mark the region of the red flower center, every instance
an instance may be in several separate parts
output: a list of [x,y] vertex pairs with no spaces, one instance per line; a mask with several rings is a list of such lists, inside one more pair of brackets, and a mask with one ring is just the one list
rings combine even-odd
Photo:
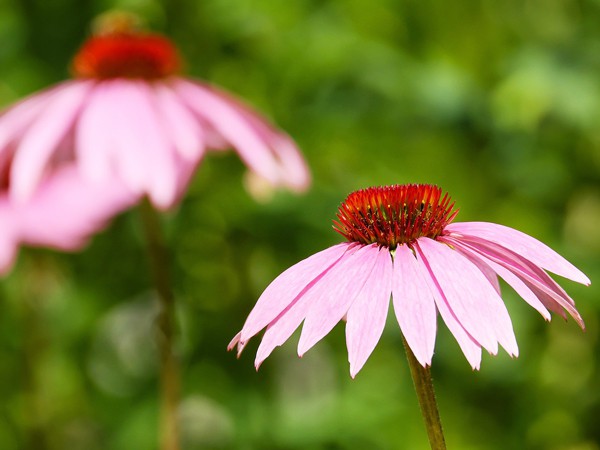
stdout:
[[453,210],[454,204],[446,192],[442,197],[442,191],[439,187],[430,185],[409,184],[367,188],[351,193],[340,206],[334,224],[334,229],[350,241],[365,244],[376,243],[394,249],[398,245],[412,242],[418,238],[423,236],[435,239],[439,236],[447,225],[456,217],[458,210]]
[[72,69],[76,77],[100,79],[123,78],[153,80],[167,77],[176,73],[180,70],[181,62],[177,50],[169,40],[160,35],[131,32],[117,32],[117,33],[93,36],[85,43],[73,59]]

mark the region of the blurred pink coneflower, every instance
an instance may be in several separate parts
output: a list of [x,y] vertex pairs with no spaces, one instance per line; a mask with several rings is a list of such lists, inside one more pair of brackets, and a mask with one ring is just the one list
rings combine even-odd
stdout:
[[365,189],[351,193],[339,208],[334,229],[348,240],[311,256],[283,272],[264,291],[241,330],[230,343],[229,350],[236,346],[240,353],[249,339],[267,326],[255,360],[256,368],[304,322],[298,348],[300,357],[328,333],[342,319],[346,320],[346,337],[352,378],[360,371],[382,335],[391,295],[397,320],[406,341],[420,364],[425,367],[430,366],[434,351],[437,311],[449,328],[472,367],[478,370],[481,360],[481,347],[496,355],[499,343],[511,356],[518,356],[518,349],[510,317],[500,295],[498,276],[504,279],[520,296],[546,319],[550,321],[550,310],[566,318],[567,311],[583,329],[584,324],[571,298],[545,271],[551,272],[586,285],[591,282],[582,272],[544,244],[521,232],[498,224],[482,222],[451,223],[458,213],[448,195],[433,185],[395,185]]
[[33,95],[10,108],[0,116],[0,172],[8,171],[10,182],[8,189],[11,200],[22,202],[34,194],[43,179],[66,161],[73,162],[86,180],[94,181],[119,180],[135,194],[148,196],[156,208],[165,209],[173,205],[181,196],[193,171],[207,150],[233,148],[251,171],[275,186],[282,186],[301,191],[308,186],[310,179],[306,165],[294,142],[245,105],[219,89],[180,75],[181,62],[177,50],[169,40],[162,36],[141,31],[128,14],[112,14],[102,22],[97,33],[85,42],[73,60],[72,71],[75,78]]
[[245,105],[219,89],[180,75],[181,61],[176,49],[166,37],[141,31],[134,15],[114,11],[100,17],[95,34],[85,42],[72,61],[72,72],[75,78],[24,99],[0,114],[0,225],[5,232],[0,241],[0,274],[9,270],[19,243],[57,248],[61,250],[77,250],[113,216],[147,196],[156,208],[166,210],[179,200],[207,150],[234,148],[260,183],[301,191],[308,187],[310,176],[303,158],[293,141]]

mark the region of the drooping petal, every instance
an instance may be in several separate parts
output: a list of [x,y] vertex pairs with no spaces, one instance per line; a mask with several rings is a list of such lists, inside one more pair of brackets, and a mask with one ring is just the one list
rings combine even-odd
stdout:
[[85,180],[75,166],[71,164],[56,170],[52,177],[43,181],[30,199],[26,203],[14,205],[14,213],[18,218],[20,240],[28,244],[58,248],[62,250],[76,250],[82,247],[90,236],[103,228],[112,217],[137,202],[139,198],[131,193],[117,180],[108,180],[104,182],[94,183]]
[[117,139],[114,134],[110,132],[114,116],[115,107],[111,100],[110,90],[111,86],[110,81],[97,84],[89,94],[88,98],[81,112],[78,124],[75,130],[75,152],[78,166],[84,176],[92,182],[99,182],[111,178],[117,170],[116,162],[118,158],[116,146]]
[[479,295],[477,291],[481,284],[477,276],[473,274],[472,266],[464,261],[464,258],[443,244],[437,243],[428,238],[420,238],[415,246],[428,270],[438,294],[447,304],[451,311],[467,332],[492,354],[497,353],[497,341],[495,335],[487,323],[490,313],[484,306],[478,304]]
[[[275,348],[282,345],[300,325],[305,318],[310,308],[311,304],[304,299],[304,297],[300,297],[297,301],[292,304],[288,310],[287,310],[268,326],[265,332],[258,348],[255,360],[255,366],[257,370],[265,359],[270,355]],[[245,341],[240,341],[240,345],[245,345]]]
[[[560,307],[564,308],[576,321],[581,328],[585,328],[584,322],[575,307],[574,302],[558,284],[546,273],[540,268],[527,259],[502,246],[486,240],[472,237],[460,237],[459,241],[464,245],[483,255],[513,272],[531,289],[542,302],[546,308],[556,312],[560,311]],[[544,295],[539,295],[540,291]]]
[[346,254],[313,288],[306,292],[304,296],[311,305],[304,322],[298,346],[298,353],[300,357],[326,335],[342,318],[347,313],[350,306],[360,294],[376,263],[379,251],[376,243],[359,248],[354,254]]
[[[103,91],[94,102],[102,102],[102,116],[106,122],[106,128],[111,131],[107,135],[107,147],[103,150],[110,153],[111,165],[119,178],[123,180],[128,187],[136,193],[143,194],[148,192],[151,171],[146,152],[140,137],[132,129],[130,125],[131,120],[140,121],[138,116],[130,117],[126,116],[124,109],[114,107],[126,102],[136,101],[130,95],[131,82],[119,80],[114,81],[110,80],[102,83]],[[144,125],[135,127],[139,128]]]
[[460,222],[451,224],[446,227],[446,231],[466,236],[475,237],[493,242],[514,252],[529,260],[536,265],[564,277],[586,285],[590,284],[589,278],[567,260],[538,240],[526,234],[519,231],[502,225],[485,222]]
[[271,145],[279,160],[282,171],[282,183],[298,192],[303,192],[307,190],[311,182],[310,172],[305,161],[296,145],[290,137],[284,135],[278,134],[271,137]]
[[481,362],[481,346],[462,326],[458,321],[446,302],[442,300],[439,296],[435,296],[436,301],[436,305],[442,319],[452,334],[455,338],[467,360],[473,369],[474,370],[479,370]]
[[437,313],[433,294],[427,279],[429,275],[422,264],[419,264],[413,252],[405,244],[397,247],[394,257],[392,291],[395,314],[401,330],[408,344],[419,362],[424,366],[430,365],[433,354],[437,327],[436,320]]
[[[279,166],[279,180],[278,185],[283,185],[291,189],[296,192],[304,192],[309,187],[311,180],[310,172],[302,156],[294,142],[286,136],[272,134],[269,138],[268,142],[273,151],[273,155]],[[260,178],[265,178],[260,174],[256,173]]]
[[421,252],[441,295],[445,297],[450,308],[468,333],[474,337],[478,342],[492,354],[497,354],[497,341],[512,355],[518,355],[518,349],[509,314],[501,298],[484,276],[468,259],[445,244],[426,238],[420,238],[416,247]]
[[244,349],[247,342],[243,344],[240,340],[241,336],[241,331],[239,331],[230,342],[227,347],[227,351],[231,351],[232,350],[237,346],[237,357],[239,358]]
[[[487,261],[483,261],[478,255],[474,255],[470,252],[466,251],[461,247],[457,247],[456,250],[464,256],[482,272],[482,273],[494,288],[499,295],[501,295],[501,291],[497,273],[487,264]],[[439,238],[439,242],[444,242],[443,238]]]
[[175,155],[175,167],[177,176],[176,179],[176,185],[175,200],[180,199],[184,196],[191,181],[198,168],[202,161],[202,158],[201,158],[195,162],[187,161],[179,157],[179,155]]
[[[524,277],[516,276],[525,284],[527,288],[531,290],[533,294],[537,297],[546,308],[558,315],[564,319],[567,320],[568,317],[566,312],[558,301],[546,292],[542,290],[535,284],[529,281]],[[580,323],[579,324],[582,329],[585,329],[585,326],[583,322],[583,319],[579,316]]]
[[25,130],[45,108],[45,106],[55,95],[59,95],[67,82],[53,88],[30,96],[19,102],[5,111],[0,116],[0,154],[4,154],[8,148],[9,144],[21,137]]
[[285,183],[291,187],[299,191],[304,191],[310,185],[310,173],[303,157],[293,140],[286,135],[277,131],[263,120],[258,118],[258,116],[245,105],[225,92],[212,87],[207,86],[207,88],[214,92],[226,101],[243,116],[261,138],[266,142],[270,143],[270,147],[276,157],[278,162],[281,166]]
[[0,275],[7,273],[12,266],[17,253],[18,243],[19,245],[17,231],[18,227],[15,220],[15,216],[12,210],[12,206],[6,194],[5,194],[0,197]]
[[[258,348],[255,363],[257,369],[264,360],[268,357],[275,347],[282,345],[300,325],[314,305],[314,296],[306,295],[316,289],[322,290],[324,285],[331,290],[332,286],[325,279],[329,272],[344,262],[344,260],[353,256],[361,247],[346,243],[347,249],[340,258],[327,267],[300,292],[296,297],[269,325]],[[241,346],[245,345],[245,341],[241,341]]]
[[55,95],[32,124],[22,139],[17,149],[12,163],[10,193],[12,198],[18,201],[24,201],[34,191],[44,172],[52,156],[56,151],[59,144],[72,127],[74,122],[91,87],[92,82],[70,82],[63,85],[59,95]]
[[161,83],[153,86],[155,93],[154,99],[156,103],[156,110],[160,117],[160,123],[164,128],[166,134],[181,157],[186,160],[194,162],[199,160],[202,156],[205,150],[205,143],[204,133],[201,127],[189,109],[184,106],[174,91],[168,86]]
[[350,373],[353,378],[359,372],[374,349],[383,332],[389,307],[392,284],[393,269],[391,257],[387,248],[378,249],[373,270],[347,312],[346,338],[350,365]]
[[154,204],[161,209],[168,208],[175,200],[177,184],[177,172],[173,151],[161,125],[160,120],[153,105],[151,87],[145,83],[132,81],[126,83],[121,81],[113,85],[114,95],[120,101],[114,105],[120,105],[122,124],[120,132],[126,136],[121,136],[122,144],[129,144],[122,151],[132,152],[131,146],[138,146],[139,150],[135,153],[139,156],[137,163],[146,167],[145,178],[145,185],[148,193]]
[[268,143],[261,138],[243,116],[220,97],[201,85],[183,80],[178,80],[174,86],[183,101],[204,120],[213,126],[236,150],[243,161],[254,171],[276,185],[281,184],[281,172],[274,158]]
[[278,317],[284,310],[290,306],[307,285],[329,269],[333,264],[337,263],[344,253],[349,250],[352,244],[342,243],[317,253],[287,269],[270,283],[259,298],[256,304],[250,313],[242,329],[240,339],[244,343]]
[[444,322],[452,334],[455,338],[467,360],[474,370],[479,370],[481,361],[481,346],[464,328],[448,305],[447,301],[440,292],[430,274],[429,269],[422,258],[421,254],[417,252],[416,256],[418,263],[421,267],[420,271],[428,274],[428,282],[430,286],[430,290],[433,294],[436,306]]
[[[550,313],[534,293],[518,276],[514,275],[511,271],[480,254],[475,253],[472,249],[463,246],[459,240],[453,239],[447,241],[455,246],[457,250],[461,250],[473,262],[478,260],[480,264],[479,268],[486,266],[505,280],[515,291],[519,295],[531,306],[535,309],[548,321],[551,319]],[[565,314],[561,307],[560,311]]]

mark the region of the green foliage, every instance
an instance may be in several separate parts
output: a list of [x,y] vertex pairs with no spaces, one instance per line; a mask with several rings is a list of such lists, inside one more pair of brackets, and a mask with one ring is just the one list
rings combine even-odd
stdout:
[[[427,445],[397,326],[392,315],[377,349],[355,380],[350,380],[342,325],[298,361],[293,337],[255,372],[252,359],[258,340],[252,342],[239,360],[224,350],[267,283],[291,264],[341,240],[330,228],[338,205],[350,191],[372,185],[418,182],[438,184],[452,195],[461,211],[457,220],[485,220],[509,225],[541,239],[578,265],[594,281],[591,289],[564,282],[587,323],[586,333],[556,317],[549,325],[504,285],[504,293],[520,347],[520,358],[484,356],[481,371],[473,373],[450,334],[441,323],[432,369],[450,449],[600,450],[599,313],[598,294],[600,239],[600,113],[599,2],[591,0],[474,1],[354,0],[202,0],[93,0],[5,0],[0,6],[0,105],[7,105],[21,97],[67,77],[70,57],[85,37],[92,17],[109,8],[125,8],[141,14],[154,29],[169,34],[182,49],[189,75],[214,82],[244,98],[289,132],[301,146],[313,172],[314,186],[304,197],[279,192],[268,202],[256,202],[244,188],[242,163],[231,153],[206,157],[181,207],[163,217],[171,249],[180,331],[178,351],[184,371],[181,414],[185,449],[422,449]],[[156,361],[152,322],[155,307],[137,210],[120,216],[81,253],[68,256],[40,250],[25,251],[0,288],[0,449],[155,449],[157,420]]]

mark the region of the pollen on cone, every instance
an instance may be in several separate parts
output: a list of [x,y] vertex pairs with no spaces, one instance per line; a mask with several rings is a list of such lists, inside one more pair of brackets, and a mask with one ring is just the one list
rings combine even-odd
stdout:
[[424,184],[408,184],[369,188],[353,192],[346,199],[339,208],[337,219],[334,223],[334,229],[348,240],[365,244],[376,243],[390,247],[409,242],[422,236],[434,238],[440,235],[445,226],[453,220],[457,213],[453,208],[454,204],[447,194],[442,195],[442,190],[436,186]]

